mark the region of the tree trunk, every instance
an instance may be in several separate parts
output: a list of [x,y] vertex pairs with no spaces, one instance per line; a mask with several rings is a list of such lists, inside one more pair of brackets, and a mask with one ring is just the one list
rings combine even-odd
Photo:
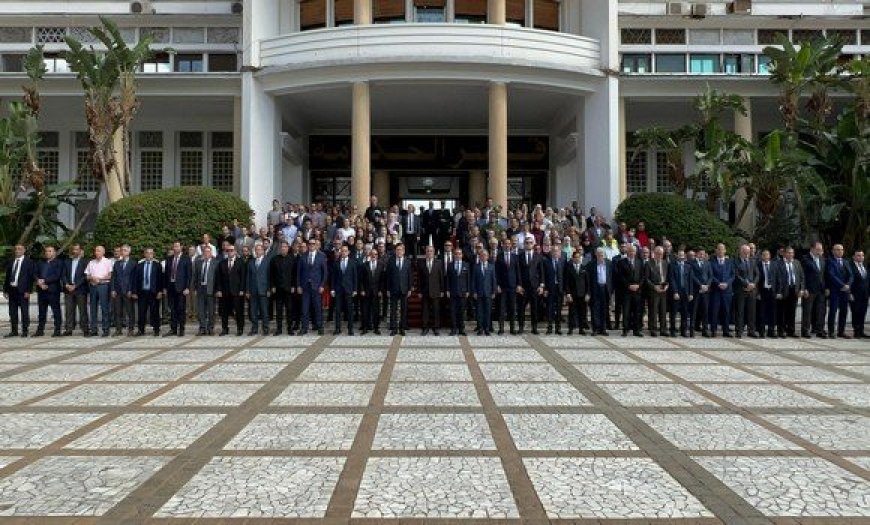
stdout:
[[124,174],[126,170],[126,156],[124,146],[124,132],[122,127],[114,135],[113,153],[114,157],[114,168],[108,173],[104,172],[107,195],[109,203],[117,202],[126,196],[126,185],[124,179]]

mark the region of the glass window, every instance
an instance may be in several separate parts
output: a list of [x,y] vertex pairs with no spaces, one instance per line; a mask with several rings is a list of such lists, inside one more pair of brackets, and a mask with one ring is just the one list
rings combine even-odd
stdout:
[[352,25],[354,21],[354,0],[334,0],[334,24],[336,27],[346,25]]
[[844,45],[855,45],[857,42],[857,34],[856,30],[850,29],[830,29],[826,31],[828,38],[835,38],[839,40]]
[[204,28],[199,27],[177,27],[172,30],[174,44],[175,43],[187,44],[196,43],[203,43],[205,39],[205,35]]
[[674,187],[669,172],[667,157],[667,153],[663,152],[657,151],[655,156],[656,162],[656,192],[665,192],[670,193],[674,191]]
[[304,31],[314,29],[326,27],[326,0],[300,0],[299,5],[299,10],[300,30]]
[[514,24],[520,26],[524,26],[526,21],[526,5],[525,0],[505,0],[506,16],[506,22],[509,24]]
[[180,186],[198,186],[203,184],[203,151],[199,150],[182,150],[180,153]]
[[238,58],[236,54],[232,53],[223,54],[221,53],[209,53],[209,72],[234,72],[238,70],[237,66]]
[[142,72],[147,73],[166,73],[171,72],[171,68],[170,57],[168,53],[163,52],[159,53],[156,53],[142,64]]
[[60,53],[46,53],[43,60],[48,72],[51,73],[62,73],[69,72],[69,68],[66,60],[62,57]]
[[647,165],[648,155],[646,151],[631,150],[627,152],[626,181],[626,189],[628,193],[642,193],[647,191]]
[[771,45],[776,44],[778,39],[780,35],[788,37],[788,30],[784,29],[758,29],[758,45]]
[[59,150],[55,148],[43,148],[41,144],[37,148],[37,162],[39,163],[39,167],[45,171],[45,183],[51,185],[58,183],[59,163]]
[[4,53],[2,56],[2,72],[24,72],[24,54],[8,54]]
[[760,74],[768,74],[770,73],[769,69],[771,61],[770,57],[766,55],[758,55],[757,72]]
[[709,54],[692,54],[690,57],[690,73],[696,73],[707,74],[720,72],[720,59],[719,55]]
[[100,181],[94,176],[89,148],[89,134],[86,132],[76,132],[74,136],[74,141],[76,149],[76,181],[80,190],[87,192],[97,192],[100,188]]
[[689,43],[696,45],[717,45],[721,44],[721,35],[719,29],[691,29],[689,35]]
[[651,29],[635,28],[621,28],[621,44],[652,44],[652,33]]
[[724,72],[729,74],[752,73],[755,71],[754,64],[754,55],[750,54],[726,54],[723,58],[723,66]]
[[755,45],[755,31],[751,29],[724,29],[722,34],[723,38],[723,43],[727,45]]
[[0,43],[32,43],[32,27],[2,27],[0,30]]
[[794,43],[809,42],[823,38],[823,32],[819,29],[794,29],[792,32],[792,40]]
[[222,191],[231,192],[233,188],[234,176],[233,132],[211,132],[211,145],[212,149],[211,153],[210,164],[211,179],[212,187]]
[[163,150],[144,150],[140,152],[139,172],[140,180],[140,191],[147,191],[161,189],[163,185]]
[[663,73],[686,73],[686,54],[656,54],[656,72]]
[[401,23],[406,21],[405,16],[405,0],[373,0],[372,4],[373,12],[373,21],[376,23]]
[[650,61],[651,56],[648,54],[622,54],[622,73],[647,73],[651,72]]
[[678,45],[686,43],[686,35],[684,29],[656,29],[656,45]]
[[555,31],[559,31],[559,3],[553,0],[533,0],[533,20],[535,28]]
[[179,144],[181,148],[203,148],[203,137],[201,132],[179,132]]
[[863,29],[861,32],[861,39],[862,45],[870,45],[870,29]]
[[487,5],[485,0],[454,0],[454,22],[459,23],[486,23],[487,9]]
[[207,38],[209,43],[230,44],[235,44],[240,42],[240,30],[236,27],[211,27],[207,29]]
[[203,54],[178,54],[175,58],[175,72],[203,72]]
[[166,27],[142,27],[140,30],[140,36],[143,38],[150,36],[155,44],[158,43],[169,43],[170,39],[170,30]]
[[444,0],[414,0],[414,20],[418,23],[442,23],[446,22],[445,4]]

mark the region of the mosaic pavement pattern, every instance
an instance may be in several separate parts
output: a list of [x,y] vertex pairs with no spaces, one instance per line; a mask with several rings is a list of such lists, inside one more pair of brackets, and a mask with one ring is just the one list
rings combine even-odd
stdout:
[[410,520],[420,524],[472,518],[483,525],[561,522],[595,523],[870,524],[870,345],[865,341],[745,340],[561,337],[313,337],[60,339],[1,340],[0,351],[0,524],[201,524],[334,523]]

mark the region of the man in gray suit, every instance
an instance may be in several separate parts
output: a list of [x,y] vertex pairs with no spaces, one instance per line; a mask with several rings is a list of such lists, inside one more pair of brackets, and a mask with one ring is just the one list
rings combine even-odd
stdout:
[[269,280],[270,257],[266,255],[263,243],[257,243],[254,247],[254,259],[249,262],[247,268],[247,282],[246,295],[249,300],[249,312],[252,325],[249,335],[257,335],[259,326],[262,325],[262,335],[269,335],[268,300],[270,291]]
[[216,277],[218,263],[214,258],[211,246],[203,246],[201,257],[194,263],[193,287],[196,292],[197,310],[199,325],[198,335],[214,335],[214,328],[215,299],[214,297]]
[[667,293],[670,285],[669,280],[669,263],[666,259],[663,248],[659,246],[653,250],[653,258],[644,267],[644,279],[650,296],[649,305],[649,314],[648,319],[650,335],[654,337],[658,335],[666,336],[666,317]]
[[750,257],[750,248],[747,243],[740,247],[738,259],[735,263],[736,269],[736,278],[734,282],[735,296],[735,336],[741,339],[744,328],[748,325],[748,336],[757,338],[756,325],[756,313],[757,289],[759,281],[758,265]]

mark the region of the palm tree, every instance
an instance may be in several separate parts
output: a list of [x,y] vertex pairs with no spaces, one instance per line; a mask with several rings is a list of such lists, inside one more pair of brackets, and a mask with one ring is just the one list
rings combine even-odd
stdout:
[[641,151],[653,149],[664,153],[667,162],[668,174],[674,189],[674,193],[683,196],[688,188],[688,178],[686,174],[684,155],[684,145],[693,144],[697,136],[697,127],[693,125],[687,125],[674,130],[657,127],[644,128],[636,131],[633,136],[636,149],[631,161]]
[[706,191],[706,208],[714,214],[720,201],[730,202],[739,184],[732,166],[744,158],[744,149],[746,141],[736,134],[722,127],[722,117],[730,112],[738,112],[745,115],[746,109],[742,98],[738,95],[721,93],[708,86],[703,93],[695,99],[694,106],[700,117],[698,126],[699,138],[695,154],[696,166],[694,177],[699,188],[703,187]]
[[150,36],[143,38],[132,47],[128,46],[116,25],[109,19],[101,17],[102,27],[89,28],[89,32],[105,47],[105,51],[92,47],[85,48],[81,42],[70,36],[65,38],[69,50],[63,54],[72,71],[76,73],[85,93],[85,115],[88,126],[92,167],[95,177],[105,182],[108,200],[114,202],[126,196],[129,183],[129,172],[126,160],[129,152],[128,133],[139,104],[136,93],[136,72],[142,62],[151,56],[150,46],[153,40]]

